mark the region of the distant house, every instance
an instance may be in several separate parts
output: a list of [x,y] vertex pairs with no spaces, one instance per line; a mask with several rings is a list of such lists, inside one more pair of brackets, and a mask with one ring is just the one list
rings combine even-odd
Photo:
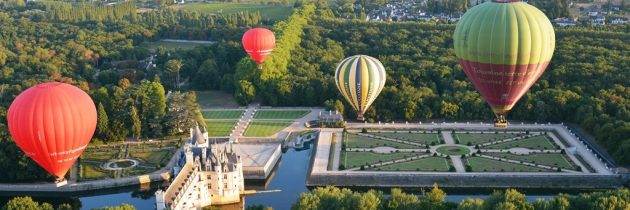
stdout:
[[624,24],[628,23],[629,19],[625,17],[623,18],[616,18],[611,21],[612,24]]
[[578,23],[576,21],[568,19],[569,18],[558,18],[554,20],[553,19],[553,24],[554,23],[559,26],[563,27],[570,26],[576,26]]
[[605,20],[607,19],[603,16],[597,16],[593,18],[593,24],[596,25],[605,25]]

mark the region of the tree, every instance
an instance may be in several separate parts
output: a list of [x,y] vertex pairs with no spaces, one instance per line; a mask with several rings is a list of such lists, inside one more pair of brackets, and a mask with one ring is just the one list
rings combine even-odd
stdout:
[[173,78],[174,80],[174,84],[173,88],[175,88],[180,91],[180,71],[183,65],[182,60],[178,59],[171,59],[173,60],[168,60],[165,65],[165,73],[169,78]]
[[359,199],[357,206],[358,208],[356,209],[364,210],[368,210],[377,209],[380,207],[382,195],[377,192],[378,191],[373,190],[369,190],[368,192],[362,194]]
[[402,190],[395,188],[394,187],[391,191],[391,195],[389,199],[385,202],[386,208],[387,209],[419,209],[418,206],[420,204],[420,200],[415,195],[411,195],[403,193]]
[[108,138],[107,137],[109,133],[108,117],[104,107],[102,103],[99,102],[97,106],[97,132],[97,136],[102,139]]
[[142,81],[139,94],[141,98],[140,105],[141,103],[140,119],[142,123],[143,121],[142,128],[145,136],[151,137],[162,136],[162,122],[164,117],[166,113],[166,103],[167,101],[164,88],[159,82],[154,82]]
[[256,94],[256,91],[254,86],[251,82],[244,80],[240,80],[237,84],[236,93],[235,98],[239,104],[244,105],[248,104],[252,102]]
[[336,100],[335,99],[334,108],[338,113],[339,111],[339,114],[343,116],[345,111],[345,107],[342,101],[338,100]]
[[17,197],[12,199],[3,206],[2,210],[27,210],[38,209],[39,207],[39,203],[35,201],[34,201],[29,197]]
[[141,122],[136,109],[135,106],[131,106],[130,108],[130,112],[131,124],[132,125],[131,130],[133,135],[136,140],[139,140],[141,135]]
[[437,187],[439,186],[435,182],[431,191],[425,195],[429,203],[436,205],[437,204],[443,203],[446,196],[446,193]]
[[123,203],[122,205],[110,207],[99,208],[95,208],[92,210],[135,210],[137,209],[133,206],[128,204]]

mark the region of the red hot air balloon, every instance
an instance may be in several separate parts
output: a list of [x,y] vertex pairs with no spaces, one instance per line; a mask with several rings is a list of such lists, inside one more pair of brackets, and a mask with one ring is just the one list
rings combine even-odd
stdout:
[[256,63],[257,63],[260,68],[266,57],[271,54],[272,51],[275,46],[275,37],[272,31],[264,28],[254,28],[249,30],[243,35],[242,39],[242,43],[245,50]]
[[97,115],[94,103],[88,94],[76,87],[65,83],[52,82],[39,84],[24,91],[15,98],[8,111],[8,128],[17,145],[28,156],[51,174],[57,177],[60,182],[66,173],[87,146],[95,132]]

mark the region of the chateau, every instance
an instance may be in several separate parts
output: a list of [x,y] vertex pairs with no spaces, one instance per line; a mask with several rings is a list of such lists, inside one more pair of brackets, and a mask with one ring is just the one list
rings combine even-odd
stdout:
[[216,143],[210,144],[206,130],[200,130],[199,126],[197,126],[191,130],[190,141],[186,143],[177,164],[173,168],[173,172],[174,178],[166,191],[158,190],[156,193],[156,209],[160,210],[165,209],[179,210],[182,209],[200,209],[205,206],[213,204],[224,204],[240,202],[240,196],[244,189],[243,167],[241,157],[235,153],[232,143],[223,144],[222,150]]

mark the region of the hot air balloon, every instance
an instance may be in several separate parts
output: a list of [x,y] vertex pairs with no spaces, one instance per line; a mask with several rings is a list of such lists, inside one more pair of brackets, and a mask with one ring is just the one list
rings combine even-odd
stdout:
[[380,61],[372,57],[364,55],[356,55],[347,58],[340,62],[335,72],[335,78],[337,87],[342,95],[348,102],[358,113],[358,120],[365,120],[363,115],[378,96],[385,85],[386,77],[385,69]]
[[495,122],[497,127],[507,127],[506,114],[544,72],[551,60],[555,46],[555,36],[553,27],[545,14],[533,6],[516,0],[493,0],[476,6],[467,11],[457,24],[454,36],[454,42],[455,52],[464,71],[475,87],[490,106],[495,114]]
[[57,181],[61,181],[66,173],[87,146],[95,132],[97,115],[95,106],[89,95],[77,87],[64,83],[52,82],[39,84],[24,91],[18,95],[12,103],[8,111],[8,126],[10,133],[18,147],[28,156],[48,172],[56,177]]
[[272,51],[275,46],[275,37],[272,31],[264,28],[254,28],[249,30],[243,35],[242,39],[242,43],[245,50],[250,56],[258,65],[258,69],[262,68],[262,64],[268,55],[270,55]]

